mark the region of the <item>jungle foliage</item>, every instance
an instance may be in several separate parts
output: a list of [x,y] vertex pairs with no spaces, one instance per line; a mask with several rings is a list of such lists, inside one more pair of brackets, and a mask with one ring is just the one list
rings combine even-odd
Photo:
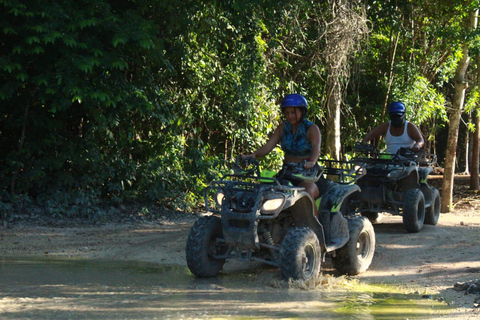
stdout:
[[[96,216],[103,204],[115,205],[126,202],[149,202],[172,208],[188,209],[198,204],[205,184],[227,169],[227,164],[239,154],[249,152],[263,143],[281,119],[277,105],[284,94],[292,92],[303,93],[310,103],[309,118],[319,125],[323,134],[330,129],[325,121],[328,69],[324,53],[331,45],[327,36],[334,6],[343,4],[343,0],[315,1],[272,0],[220,1],[174,0],[80,1],[0,0],[0,102],[0,212],[14,205],[40,204],[49,215]],[[457,0],[428,2],[418,1],[376,1],[368,0],[351,9],[366,12],[368,29],[357,45],[359,50],[346,55],[349,76],[343,75],[344,90],[342,98],[341,140],[344,153],[373,126],[383,121],[386,102],[403,99],[409,107],[408,117],[421,126],[426,136],[432,141],[446,121],[451,90],[450,85],[461,52],[456,45],[466,37],[477,39],[475,34],[468,34],[462,29],[460,16],[467,14],[474,2]],[[281,151],[270,154],[264,165],[276,167],[281,159]]]

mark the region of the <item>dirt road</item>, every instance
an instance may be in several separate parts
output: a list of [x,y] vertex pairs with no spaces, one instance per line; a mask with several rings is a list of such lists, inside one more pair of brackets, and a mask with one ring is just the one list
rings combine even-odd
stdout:
[[[460,210],[453,213],[442,214],[437,226],[426,226],[418,233],[412,234],[406,233],[399,216],[383,216],[381,223],[374,225],[377,239],[376,253],[372,265],[368,271],[356,277],[360,281],[368,283],[388,283],[418,290],[426,289],[444,298],[446,302],[456,307],[456,318],[470,319],[480,316],[480,309],[473,306],[478,295],[465,295],[465,292],[453,290],[454,284],[480,278],[480,250],[479,246],[480,232],[480,213],[472,208],[468,211]],[[120,223],[109,223],[99,226],[85,225],[61,227],[31,226],[26,223],[13,224],[0,230],[0,255],[5,256],[50,256],[137,261],[185,265],[184,251],[186,239],[190,228],[196,218],[193,214],[192,215],[165,216],[158,221],[152,222],[139,220]],[[328,262],[323,266],[324,272],[335,274]],[[231,268],[231,264],[227,263],[225,268]]]
[[[385,283],[421,291],[427,288],[431,292],[456,308],[455,319],[473,319],[480,318],[480,308],[476,307],[480,295],[470,294],[452,289],[456,283],[480,279],[480,202],[476,193],[472,196],[463,196],[463,200],[458,201],[454,212],[441,215],[437,226],[426,225],[419,233],[407,233],[404,229],[401,218],[397,216],[385,215],[379,224],[374,225],[377,243],[375,256],[369,270],[353,279],[367,283]],[[172,265],[185,265],[185,243],[190,228],[197,216],[180,213],[167,213],[154,221],[143,219],[134,219],[99,225],[77,224],[69,222],[62,226],[60,221],[54,225],[48,224],[39,225],[26,219],[15,221],[7,228],[0,226],[0,256],[50,256],[151,262]],[[322,267],[324,272],[336,275],[328,261]],[[227,263],[226,268],[233,268],[235,264]]]

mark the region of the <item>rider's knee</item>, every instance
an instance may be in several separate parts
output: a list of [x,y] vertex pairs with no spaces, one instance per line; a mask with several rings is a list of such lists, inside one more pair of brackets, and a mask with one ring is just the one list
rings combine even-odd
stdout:
[[314,183],[305,183],[305,184],[301,186],[304,187],[306,192],[314,199],[318,197],[319,195],[319,191],[317,187]]

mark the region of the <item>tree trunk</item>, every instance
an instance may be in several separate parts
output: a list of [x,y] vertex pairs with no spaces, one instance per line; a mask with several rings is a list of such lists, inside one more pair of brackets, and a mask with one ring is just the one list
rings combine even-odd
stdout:
[[[26,128],[28,119],[29,107],[29,102],[25,107],[24,114],[24,118],[23,120],[21,133],[18,145],[18,150],[20,153],[23,149],[23,147],[26,137]],[[15,169],[12,176],[10,188],[10,193],[12,196],[15,195],[16,183],[17,175],[20,170],[21,169]]]
[[[470,157],[469,158],[470,144],[470,130],[467,129],[465,135],[465,149],[464,153],[465,161],[465,169],[464,173],[467,174],[469,174],[470,170],[469,164],[470,165],[469,161]],[[469,115],[469,121],[471,121],[471,117]]]
[[388,80],[387,88],[387,92],[385,96],[384,104],[382,112],[382,115],[381,122],[385,121],[390,93],[393,84],[394,76],[394,68],[397,49],[400,36],[400,31],[399,31],[396,36],[395,40],[391,39],[390,38],[390,43],[394,41],[393,47],[393,51],[390,58],[390,64]]
[[[470,182],[470,190],[479,190],[480,188],[479,174],[480,174],[480,126],[480,105],[477,105],[476,110],[473,111],[473,121],[475,125],[475,130],[472,135],[471,161]],[[476,84],[477,88],[480,87],[480,55],[476,55],[476,63],[477,67],[476,74]]]
[[[446,152],[444,174],[442,186],[441,208],[441,212],[450,212],[451,210],[453,190],[453,186],[455,171],[455,165],[460,120],[463,109],[465,90],[469,86],[465,83],[455,81],[454,101],[452,110],[449,117],[449,127]],[[468,64],[468,58],[466,62],[462,58],[462,64]]]
[[475,131],[472,137],[472,155],[471,160],[470,183],[470,190],[480,190],[479,171],[479,151],[480,129],[480,117],[479,112],[477,109],[474,113]]
[[336,160],[340,160],[341,149],[340,138],[340,125],[341,127],[340,118],[341,112],[340,108],[342,99],[341,85],[336,77],[332,77],[330,86],[329,95],[327,101],[327,105],[328,111],[326,117],[327,126],[327,130],[325,134],[325,139],[326,153],[331,157]]
[[329,5],[331,9],[331,18],[327,25],[327,30],[325,34],[325,46],[322,54],[326,62],[328,75],[327,84],[327,91],[326,110],[327,108],[325,140],[326,151],[333,159],[340,160],[341,150],[341,141],[340,137],[341,125],[341,109],[343,102],[344,93],[350,77],[350,70],[349,57],[353,55],[359,48],[360,44],[360,39],[366,35],[368,31],[365,17],[364,4],[360,1],[334,0],[329,0]]
[[[468,87],[468,84],[465,77],[470,60],[467,43],[463,43],[463,55],[459,63],[455,74],[454,81],[455,88],[452,108],[449,119],[449,127],[445,161],[444,175],[443,179],[441,195],[441,212],[450,212],[452,208],[453,188],[455,172],[455,164],[456,154],[460,123],[464,105],[465,92]],[[475,29],[477,24],[478,11],[476,11],[470,15],[469,29]]]

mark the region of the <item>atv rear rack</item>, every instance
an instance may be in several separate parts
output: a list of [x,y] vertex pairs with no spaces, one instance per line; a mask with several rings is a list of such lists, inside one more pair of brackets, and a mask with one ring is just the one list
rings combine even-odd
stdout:
[[323,171],[324,176],[329,180],[335,181],[340,184],[353,184],[365,174],[365,167],[363,161],[348,161],[326,160],[320,160]]

